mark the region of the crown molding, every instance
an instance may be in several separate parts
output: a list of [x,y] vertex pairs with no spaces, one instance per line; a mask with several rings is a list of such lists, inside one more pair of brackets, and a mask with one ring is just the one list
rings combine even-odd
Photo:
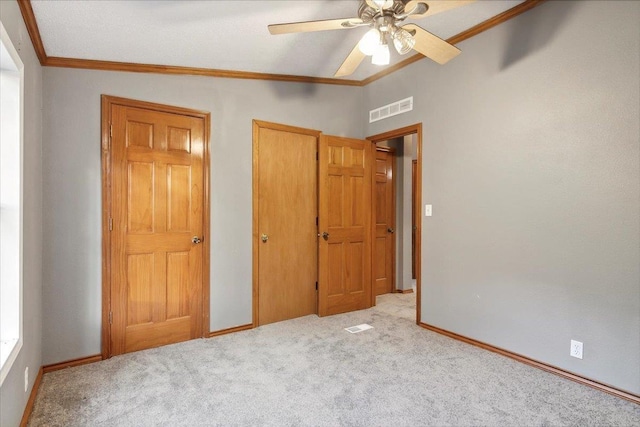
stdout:
[[57,57],[48,57],[44,65],[51,67],[57,67],[129,72],[203,76],[225,78],[245,79],[279,81],[307,83],[326,84],[354,86],[362,86],[361,82],[356,80],[346,80],[331,78],[262,73],[228,70],[149,64],[94,60]]
[[19,7],[34,49],[41,65],[46,65],[47,56],[44,47],[40,34],[30,0],[17,0],[18,5]]
[[[74,58],[52,57],[47,57],[30,0],[17,0],[34,48],[42,66],[132,72],[183,75],[193,75],[224,78],[249,79],[291,82],[319,84],[327,84],[351,86],[365,86],[426,57],[421,54],[416,54],[363,80],[356,80],[289,75],[189,67],[94,60],[90,60]],[[537,6],[547,0],[526,0],[516,6],[462,32],[446,40],[449,43],[454,45],[468,39],[515,17]]]

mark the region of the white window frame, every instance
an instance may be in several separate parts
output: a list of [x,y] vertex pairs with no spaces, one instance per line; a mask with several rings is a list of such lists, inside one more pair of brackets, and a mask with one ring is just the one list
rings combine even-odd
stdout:
[[[0,368],[0,385],[1,385],[11,369],[23,345],[23,235],[23,181],[24,167],[23,158],[24,124],[24,65],[1,21],[0,22],[0,39],[6,50],[16,66],[19,74],[19,142],[19,184],[18,219],[19,226],[18,249],[18,270],[17,274],[18,278],[19,294],[18,320],[19,324],[18,329],[18,340],[13,344],[13,348]],[[2,313],[0,313],[0,322],[2,318]]]

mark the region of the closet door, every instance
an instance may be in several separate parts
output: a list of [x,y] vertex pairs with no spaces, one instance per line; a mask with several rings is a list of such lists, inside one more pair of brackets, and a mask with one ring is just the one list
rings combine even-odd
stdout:
[[310,130],[275,124],[255,121],[254,127],[254,322],[256,326],[317,313],[317,294],[316,290],[317,274],[317,148],[318,132]]

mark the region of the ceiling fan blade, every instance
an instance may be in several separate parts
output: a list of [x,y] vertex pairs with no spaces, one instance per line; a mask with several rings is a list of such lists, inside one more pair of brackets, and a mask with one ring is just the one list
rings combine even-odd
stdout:
[[454,46],[414,24],[406,24],[402,28],[412,33],[415,31],[414,36],[415,42],[413,49],[440,64],[444,64],[456,56],[461,52],[458,48]]
[[353,73],[364,59],[366,55],[362,53],[357,43],[356,45],[335,74],[334,77],[341,77],[349,75]]
[[421,18],[432,15],[465,5],[475,2],[477,0],[410,0],[405,6],[405,11],[410,11],[420,3],[426,3],[428,6],[428,10],[423,14],[419,14],[411,15],[412,18]]
[[356,27],[362,25],[363,21],[358,18],[344,18],[342,19],[309,21],[293,23],[273,24],[268,26],[270,33],[274,35],[279,34],[306,32],[322,31],[326,30],[345,29]]

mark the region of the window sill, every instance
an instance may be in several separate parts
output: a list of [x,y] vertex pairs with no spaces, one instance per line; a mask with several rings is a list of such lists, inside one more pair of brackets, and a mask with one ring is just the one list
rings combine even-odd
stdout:
[[12,339],[13,340],[0,341],[0,386],[3,384],[4,380],[8,374],[22,346],[22,340]]

